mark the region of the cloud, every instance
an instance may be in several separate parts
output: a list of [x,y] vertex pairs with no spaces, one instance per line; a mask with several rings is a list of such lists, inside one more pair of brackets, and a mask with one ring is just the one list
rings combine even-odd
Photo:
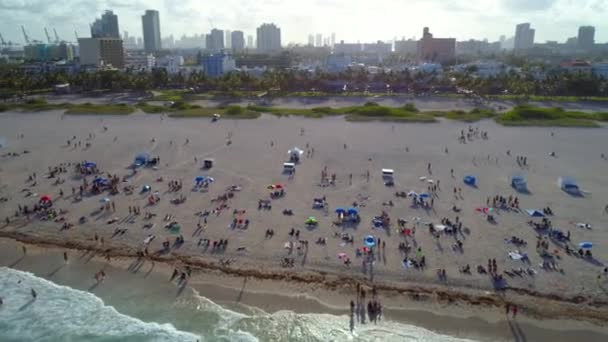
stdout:
[[532,11],[537,11],[548,10],[556,4],[557,0],[502,0],[502,4],[506,9],[517,12],[521,11],[525,12]]

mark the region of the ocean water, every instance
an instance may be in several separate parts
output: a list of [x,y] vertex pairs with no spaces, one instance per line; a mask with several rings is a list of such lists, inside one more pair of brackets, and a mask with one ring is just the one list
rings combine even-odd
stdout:
[[[27,272],[1,267],[0,272],[0,295],[4,302],[0,308],[0,341],[7,342],[43,341],[47,342],[96,341],[112,342],[119,341],[314,341],[467,341],[445,335],[441,335],[419,327],[390,321],[383,321],[378,324],[359,325],[352,334],[349,330],[349,317],[326,314],[300,314],[289,311],[281,311],[271,314],[255,308],[236,311],[230,310],[200,295],[193,290],[170,305],[152,299],[140,298],[125,302],[124,308],[130,315],[121,313],[121,304],[111,306],[92,293],[56,284]],[[35,289],[38,297],[34,300],[31,296],[31,289]]]

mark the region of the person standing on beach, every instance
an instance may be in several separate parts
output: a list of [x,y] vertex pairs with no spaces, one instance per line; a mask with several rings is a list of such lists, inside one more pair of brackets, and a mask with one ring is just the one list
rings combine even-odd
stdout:
[[34,299],[38,298],[37,297],[37,293],[36,292],[32,287],[31,290],[31,294],[33,298]]
[[510,310],[510,303],[507,303],[506,306],[506,314],[508,317]]
[[64,252],[63,254],[64,262],[67,263],[68,261],[68,257],[67,252]]
[[514,305],[512,310],[513,314],[513,315],[514,320],[516,318],[518,309],[517,306]]
[[24,246],[22,246],[22,251],[24,256],[25,256],[27,252],[27,248]]

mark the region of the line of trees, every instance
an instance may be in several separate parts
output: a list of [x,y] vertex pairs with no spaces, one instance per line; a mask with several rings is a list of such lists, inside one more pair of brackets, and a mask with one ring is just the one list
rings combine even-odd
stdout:
[[408,71],[370,73],[365,69],[348,69],[341,73],[326,73],[319,70],[314,73],[291,69],[282,69],[268,70],[258,77],[242,72],[235,72],[216,78],[207,77],[203,72],[196,71],[171,75],[163,69],[156,69],[150,72],[132,71],[111,71],[83,72],[72,74],[61,72],[29,73],[17,67],[5,67],[0,68],[0,97],[6,98],[19,94],[27,94],[40,90],[49,89],[57,84],[70,83],[74,89],[82,91],[107,90],[112,91],[145,91],[158,89],[196,88],[202,91],[208,90],[225,91],[256,91],[279,90],[283,92],[306,91],[316,90],[327,91],[329,84],[333,84],[333,91],[341,92],[343,88],[335,85],[348,84],[348,91],[363,90],[370,84],[381,85],[373,91],[384,91],[392,89],[398,92],[431,90],[435,88],[447,89],[460,87],[472,90],[481,95],[487,95],[504,93],[526,95],[569,96],[608,96],[608,80],[591,75],[580,74],[547,73],[544,78],[534,77],[532,72],[511,72],[488,78],[474,77],[474,70],[458,73],[446,73],[442,75],[431,73],[412,73]]

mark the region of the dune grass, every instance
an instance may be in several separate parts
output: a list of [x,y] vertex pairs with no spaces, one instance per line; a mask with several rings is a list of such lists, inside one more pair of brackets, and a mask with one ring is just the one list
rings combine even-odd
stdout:
[[94,104],[87,103],[83,104],[75,104],[70,106],[66,109],[65,114],[72,115],[128,115],[135,112],[136,108],[132,106],[125,104]]
[[497,122],[504,125],[515,126],[548,126],[571,127],[599,127],[598,121],[604,121],[608,120],[608,113],[592,113],[577,111],[566,111],[561,108],[544,108],[525,105],[515,107],[497,118]]

